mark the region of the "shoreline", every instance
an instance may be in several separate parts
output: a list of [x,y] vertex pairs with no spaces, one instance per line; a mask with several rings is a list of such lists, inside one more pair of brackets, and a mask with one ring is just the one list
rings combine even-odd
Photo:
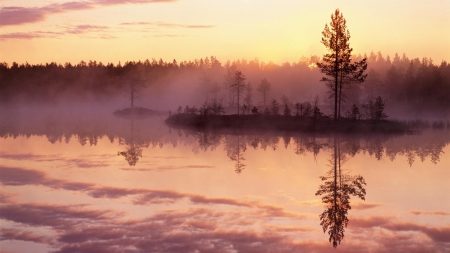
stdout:
[[[293,132],[316,133],[345,133],[343,134],[368,133],[401,134],[413,134],[421,129],[426,128],[425,124],[420,122],[403,122],[395,120],[355,120],[342,118],[336,123],[328,117],[321,117],[315,118],[294,116],[274,115],[203,115],[179,113],[169,116],[165,121],[169,126],[177,128],[184,128],[205,131],[216,131],[237,132],[256,131],[269,132],[273,131],[278,132]],[[444,123],[443,127],[450,127]]]

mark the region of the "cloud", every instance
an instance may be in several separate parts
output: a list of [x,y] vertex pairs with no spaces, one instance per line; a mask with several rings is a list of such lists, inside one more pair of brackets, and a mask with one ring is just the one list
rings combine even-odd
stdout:
[[97,1],[91,1],[97,5],[112,5],[131,4],[139,4],[158,3],[176,2],[179,0],[95,0]]
[[363,217],[365,218],[359,217],[354,217],[350,219],[349,224],[348,226],[352,228],[366,228],[381,227],[385,225],[390,223],[394,218],[395,217],[387,216],[371,216],[367,217]]
[[[48,156],[41,155],[27,154],[16,154],[0,153],[0,158],[5,159],[15,160],[22,161],[29,161],[29,160],[41,162],[52,161],[59,161],[64,159],[59,156],[60,155]],[[31,35],[35,33],[46,33],[48,32],[44,32],[36,31],[38,32],[22,33],[25,34],[31,34]],[[59,34],[61,33],[49,32],[51,34]],[[23,34],[21,33],[13,33],[16,34]],[[29,35],[24,35],[25,38]],[[0,35],[1,36],[3,36],[4,35]]]
[[299,205],[314,206],[323,206],[323,204],[321,200],[319,199],[313,199],[313,200],[298,201],[295,203]]
[[18,6],[4,7],[0,8],[0,26],[15,25],[40,22],[48,18],[48,16],[55,14],[83,10],[92,9],[97,7],[127,4],[139,4],[162,3],[176,2],[179,0],[99,0],[93,1],[69,2],[58,4],[52,4],[42,7],[16,7]]
[[79,168],[87,168],[104,167],[109,166],[109,163],[101,162],[93,162],[92,160],[84,159],[66,159],[65,161],[70,164],[72,164]]
[[0,206],[0,218],[32,226],[43,226],[62,227],[74,225],[77,223],[88,223],[90,220],[94,222],[98,220],[111,219],[111,211],[89,210],[83,209],[83,206],[64,206],[56,205],[34,204],[12,204],[10,205],[6,205]]
[[45,243],[49,244],[51,243],[51,239],[47,237],[35,234],[29,231],[21,231],[13,229],[0,229],[0,241],[5,240],[17,240],[34,242],[39,243]]
[[0,181],[3,185],[15,185],[13,186],[22,185],[33,185],[42,184],[42,182],[46,181],[46,175],[44,172],[33,170],[23,169],[19,168],[7,167],[0,166],[0,170],[1,174]]
[[[66,159],[58,155],[52,155],[44,156],[46,155],[23,154],[14,154],[0,153],[0,158],[12,160],[23,161],[46,162],[54,162],[56,161],[65,162],[72,165],[75,165],[80,168],[84,168],[99,167],[107,166],[110,164],[103,162],[91,162],[95,159],[88,159],[92,156],[81,156],[84,158]],[[97,29],[101,29],[103,26],[95,26],[83,25],[72,28],[67,29],[75,34],[79,34],[84,32],[88,32]],[[33,32],[29,33],[24,33],[24,35],[14,36],[5,36],[11,38],[16,38],[20,39],[26,38],[30,39],[35,38],[42,38],[40,35],[34,36],[35,33],[42,33],[46,34],[46,32]],[[99,156],[94,160],[99,160],[103,158],[103,156]],[[65,33],[49,33],[51,34],[60,35]],[[0,39],[3,38],[4,35],[0,35]]]
[[279,232],[287,232],[291,233],[302,232],[310,232],[318,229],[315,227],[307,227],[289,226],[283,226],[273,225],[264,226],[266,227],[264,228],[267,229]]
[[139,25],[153,26],[157,27],[174,28],[179,28],[198,29],[202,29],[215,28],[215,26],[213,25],[188,25],[172,23],[160,22],[123,22],[125,23],[120,23],[120,25],[134,26]]
[[169,159],[185,159],[188,157],[174,156],[154,156],[153,158]]
[[206,169],[211,168],[216,168],[216,166],[208,165],[186,165],[182,166],[162,166],[155,168],[139,168],[141,169],[135,168],[120,168],[121,170],[134,171],[164,171],[173,170],[186,169],[197,168],[201,169],[206,168]]
[[186,37],[186,35],[169,34],[157,34],[155,35],[150,35],[150,37],[163,38],[171,38],[182,37]]
[[0,183],[4,185],[16,186],[29,185],[40,185],[55,189],[63,189],[73,191],[87,191],[93,188],[95,185],[87,183],[76,182],[72,182],[64,180],[52,179],[48,177],[46,173],[40,171],[27,169],[10,167],[6,167],[0,166],[0,172],[2,176],[0,178]]
[[198,204],[215,205],[219,204],[228,205],[238,206],[247,207],[254,207],[254,204],[251,203],[238,201],[234,199],[228,198],[211,198],[200,195],[192,195],[188,196],[190,201],[193,203]]
[[[377,228],[385,229],[392,232],[417,232],[421,233],[425,235],[435,242],[440,243],[450,243],[450,225],[438,227],[434,226],[424,225],[419,224],[410,222],[401,222],[397,221],[397,218],[390,216],[368,216],[370,217],[358,218],[352,218],[350,219],[348,227],[357,231],[364,231],[368,229],[372,229]],[[366,229],[364,230],[358,230],[360,229]]]
[[10,199],[15,195],[10,193],[0,191],[0,203],[6,203],[10,202]]
[[409,212],[415,215],[438,215],[449,216],[450,214],[450,212],[440,211],[418,211],[414,210],[414,211]]
[[242,201],[231,198],[213,198],[198,194],[183,193],[170,190],[162,190],[122,188],[118,187],[99,186],[95,184],[69,181],[49,178],[46,173],[34,170],[18,168],[0,167],[2,174],[0,181],[3,185],[11,185],[15,186],[26,185],[40,185],[55,189],[65,189],[65,190],[82,192],[94,198],[106,198],[113,199],[131,196],[136,196],[132,203],[138,205],[160,204],[164,203],[169,204],[182,200],[186,200],[193,204],[204,205],[225,205],[239,207],[244,207],[254,209],[254,214],[263,217],[280,217],[300,219],[305,218],[307,215],[299,213],[285,211],[283,207],[265,204],[255,201]]
[[359,202],[356,202],[351,204],[352,209],[358,210],[362,210],[371,209],[377,207],[382,206],[382,204],[376,203]]
[[27,23],[32,23],[41,21],[45,20],[48,13],[42,8],[35,8],[15,7],[4,7],[0,9],[0,26],[13,25],[17,25]]
[[87,191],[87,194],[95,198],[111,198],[113,199],[127,196],[131,195],[148,193],[147,192],[147,191],[143,189],[132,189],[113,187],[96,187]]
[[[48,226],[53,233],[52,242],[44,236],[33,234],[27,231],[7,229],[2,230],[2,239],[19,240],[26,240],[51,244],[55,252],[65,253],[76,252],[176,252],[206,252],[210,253],[229,252],[256,252],[260,253],[273,252],[281,253],[294,252],[329,252],[334,250],[325,238],[313,239],[315,233],[323,233],[314,227],[276,225],[269,223],[273,220],[265,220],[248,212],[241,210],[216,210],[205,208],[198,208],[183,210],[164,210],[158,211],[146,217],[132,220],[121,217],[99,218],[95,215],[84,215],[81,220],[77,215],[69,216],[66,211],[61,212],[59,208],[69,210],[75,208],[58,206],[56,210],[49,212],[60,222],[41,222],[42,226]],[[361,252],[361,249],[370,248],[370,252],[378,253],[385,252],[445,252],[446,245],[434,244],[427,239],[414,234],[392,234],[385,232],[378,233],[370,229],[363,233],[359,233],[358,237],[346,239],[338,249],[348,252]],[[410,225],[405,224],[398,230],[411,229]],[[36,226],[36,221],[22,224]],[[19,205],[19,209],[23,209],[30,204]],[[26,215],[30,215],[36,210],[32,208]],[[414,229],[427,227],[415,225]],[[251,220],[251,223],[242,222]]]
[[[161,204],[175,203],[179,201],[187,201],[192,208],[171,210],[158,208],[145,217],[137,219],[125,218],[124,214],[107,210],[96,209],[86,205],[60,205],[7,203],[0,206],[0,219],[6,220],[23,224],[17,229],[3,228],[0,232],[0,240],[17,240],[32,241],[51,245],[55,252],[193,252],[197,251],[213,253],[220,252],[328,252],[333,249],[321,235],[320,227],[297,226],[293,224],[310,215],[286,211],[284,207],[266,204],[256,201],[242,201],[231,198],[210,197],[198,194],[191,194],[168,190],[133,189],[101,186],[53,179],[43,172],[15,168],[16,172],[11,169],[3,182],[9,182],[13,185],[21,185],[25,182],[38,185],[46,181],[51,187],[78,188],[86,185],[85,193],[93,197],[113,199],[126,196],[146,197],[144,203]],[[370,216],[351,218],[344,243],[337,248],[349,252],[359,252],[364,247],[370,247],[370,252],[400,252],[404,251],[413,252],[445,252],[450,236],[450,226],[437,227],[405,222],[398,222],[396,217]],[[45,236],[27,231],[30,226],[50,230],[52,236],[51,240]],[[29,177],[23,177],[24,173],[31,173],[35,180]],[[289,219],[288,223],[278,223],[284,220],[279,218]]]
[[106,26],[102,26],[84,25],[78,25],[67,29],[66,32],[66,33],[73,34],[82,34],[90,32],[102,32],[107,30],[109,28]]
[[444,227],[433,227],[425,225],[420,225],[415,223],[405,222],[395,222],[397,223],[392,223],[385,226],[384,227],[392,231],[415,231],[420,232],[425,234],[433,240],[437,242],[439,242],[450,243],[450,225],[448,225]]

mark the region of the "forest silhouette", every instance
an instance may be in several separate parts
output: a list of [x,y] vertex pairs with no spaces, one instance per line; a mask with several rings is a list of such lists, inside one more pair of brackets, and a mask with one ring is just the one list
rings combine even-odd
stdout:
[[[233,104],[233,100],[229,97],[223,84],[227,71],[238,69],[244,74],[250,84],[257,84],[264,79],[271,83],[271,89],[258,92],[255,88],[251,94],[254,105],[262,105],[265,100],[279,100],[283,95],[287,97],[293,108],[296,102],[312,101],[315,96],[319,96],[319,104],[331,106],[334,101],[328,99],[324,85],[320,83],[322,76],[318,68],[313,67],[320,57],[312,56],[293,63],[280,64],[259,62],[257,59],[248,61],[244,59],[223,64],[214,57],[209,57],[187,62],[166,62],[159,60],[133,61],[115,65],[111,63],[105,64],[96,61],[82,62],[74,65],[67,63],[63,65],[55,63],[40,64],[36,65],[14,63],[10,66],[6,63],[0,63],[0,95],[2,104],[13,105],[40,103],[49,104],[82,101],[110,101],[124,96],[123,83],[134,78],[145,80],[146,87],[142,89],[140,99],[146,100],[146,96],[174,96],[178,98],[179,104],[173,103],[163,105],[165,110],[175,110],[178,106],[195,105],[199,106],[217,96],[225,107]],[[389,56],[384,57],[381,52],[376,53],[372,52],[368,55],[356,55],[353,60],[359,61],[367,57],[368,75],[363,85],[357,84],[347,86],[343,112],[350,109],[353,104],[360,105],[381,96],[391,110],[397,108],[402,112],[447,112],[450,108],[450,64],[444,61],[437,65],[430,59],[409,59],[404,53],[401,57],[396,53],[392,60]],[[201,83],[199,77],[206,76],[210,81]],[[161,93],[169,89],[173,90],[174,94]]]

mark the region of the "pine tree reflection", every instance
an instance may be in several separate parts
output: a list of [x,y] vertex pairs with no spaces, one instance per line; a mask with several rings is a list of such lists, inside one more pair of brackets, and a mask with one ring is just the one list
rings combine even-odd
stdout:
[[329,239],[335,249],[344,237],[344,233],[349,221],[348,216],[348,210],[351,209],[350,202],[350,195],[359,197],[361,199],[365,200],[365,196],[366,192],[364,186],[366,184],[363,177],[359,175],[355,176],[350,175],[342,169],[342,165],[348,160],[344,154],[341,155],[340,145],[340,141],[338,137],[335,137],[334,140],[332,160],[330,158],[331,168],[326,175],[321,177],[323,184],[319,186],[316,196],[322,196],[322,202],[326,204],[326,208],[320,216],[321,224],[325,233],[328,229]]
[[225,139],[225,148],[227,152],[227,156],[233,161],[235,161],[235,172],[239,174],[240,173],[244,170],[246,165],[242,162],[245,160],[243,154],[246,150],[246,142],[240,139],[245,137],[239,135],[235,136],[236,135],[232,135],[230,136],[226,136]]
[[200,150],[204,152],[208,150],[214,150],[220,145],[221,141],[223,138],[223,136],[219,134],[214,134],[206,132],[195,132],[191,133],[186,133],[187,136],[191,135],[194,137],[196,145],[194,145],[193,150],[193,152],[197,154]]
[[131,134],[129,139],[120,139],[119,143],[124,143],[128,146],[127,147],[126,151],[120,151],[116,154],[119,156],[123,156],[130,166],[135,166],[139,160],[142,156],[143,146],[141,143],[137,143],[135,139],[134,130],[134,120],[132,117],[131,122]]
[[325,143],[324,143],[319,140],[315,137],[310,137],[306,136],[296,135],[294,138],[294,145],[295,143],[294,149],[296,154],[299,155],[305,154],[308,152],[312,153],[315,157],[319,154],[320,150],[327,146],[326,140]]

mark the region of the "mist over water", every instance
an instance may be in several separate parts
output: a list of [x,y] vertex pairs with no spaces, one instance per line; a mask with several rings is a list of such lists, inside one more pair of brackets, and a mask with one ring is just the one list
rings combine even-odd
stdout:
[[[292,109],[296,103],[311,102],[318,101],[321,111],[328,115],[332,114],[333,100],[329,90],[324,83],[320,81],[323,75],[315,65],[321,59],[315,55],[292,63],[276,64],[244,59],[231,62],[221,62],[214,57],[206,57],[199,60],[184,62],[145,61],[120,63],[115,65],[111,63],[105,64],[93,61],[62,65],[54,63],[44,65],[12,64],[1,63],[0,71],[2,106],[17,108],[23,106],[37,108],[35,106],[81,108],[89,107],[94,111],[98,106],[119,109],[130,106],[130,85],[138,82],[140,86],[134,94],[136,105],[160,111],[176,111],[178,107],[193,106],[199,107],[215,101],[230,109],[235,106],[237,100],[235,91],[230,89],[230,76],[236,71],[241,71],[245,78],[243,85],[247,87],[240,96],[251,109],[255,106],[262,108],[269,107],[271,101],[276,100],[280,103],[287,103]],[[433,63],[431,59],[409,59],[406,55],[391,57],[373,53],[367,56],[353,56],[354,62],[367,57],[368,67],[368,77],[364,83],[343,86],[343,93],[341,114],[345,116],[354,103],[361,111],[363,105],[380,96],[385,102],[385,109],[390,119],[448,119],[449,104],[450,68],[445,61],[439,64]],[[259,88],[264,78],[271,84],[265,95]]]

